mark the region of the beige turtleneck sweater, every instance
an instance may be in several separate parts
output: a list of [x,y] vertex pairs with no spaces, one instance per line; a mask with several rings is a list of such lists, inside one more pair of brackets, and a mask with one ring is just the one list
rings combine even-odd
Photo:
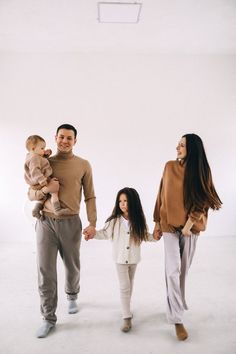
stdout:
[[183,193],[183,186],[184,174],[185,166],[176,160],[167,162],[165,166],[158,194],[154,211],[154,222],[159,223],[161,228],[162,232],[175,232],[177,228],[183,228],[187,221],[190,220],[193,224],[190,232],[197,234],[201,231],[205,231],[207,220],[207,210],[202,210],[202,212],[192,212],[188,214],[184,206]]
[[[60,188],[59,191],[59,200],[62,208],[69,208],[71,211],[71,215],[79,214],[82,195],[82,188],[86,205],[87,217],[90,225],[96,226],[96,218],[97,220],[95,197],[91,167],[88,161],[76,156],[72,152],[64,153],[58,151],[57,154],[49,158],[50,164],[53,170],[53,176],[59,179]],[[46,216],[57,218],[53,213],[53,210],[50,198],[46,202],[43,210]]]

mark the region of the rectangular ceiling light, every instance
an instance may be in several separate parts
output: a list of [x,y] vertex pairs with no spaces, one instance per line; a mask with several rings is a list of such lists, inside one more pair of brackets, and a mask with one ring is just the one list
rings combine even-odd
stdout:
[[98,2],[98,21],[101,23],[138,23],[140,15],[141,9],[142,4],[141,3],[115,2]]

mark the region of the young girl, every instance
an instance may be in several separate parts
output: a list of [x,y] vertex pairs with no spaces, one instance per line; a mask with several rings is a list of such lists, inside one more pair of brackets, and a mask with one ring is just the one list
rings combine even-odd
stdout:
[[154,212],[154,220],[156,224],[154,231],[154,238],[161,238],[163,233],[165,253],[165,269],[167,300],[167,318],[170,323],[175,325],[176,335],[179,340],[184,340],[189,336],[183,325],[183,314],[187,307],[185,299],[185,280],[195,252],[196,243],[200,232],[205,230],[209,208],[216,210],[220,208],[222,203],[215,189],[212,178],[210,167],[208,163],[203,144],[201,138],[194,134],[186,134],[180,140],[177,147],[177,160],[167,162],[165,167],[158,194]]
[[[132,314],[130,308],[131,297],[132,293],[134,277],[137,265],[140,260],[140,245],[142,241],[155,241],[152,235],[148,233],[147,229],[146,220],[143,211],[139,195],[135,189],[126,187],[120,190],[117,195],[114,209],[111,215],[107,220],[103,230],[96,231],[95,238],[98,239],[112,239],[113,258],[115,262],[120,286],[120,292],[123,321],[122,331],[127,332],[131,329],[132,323],[131,324]],[[84,232],[86,241],[90,238],[85,228]]]

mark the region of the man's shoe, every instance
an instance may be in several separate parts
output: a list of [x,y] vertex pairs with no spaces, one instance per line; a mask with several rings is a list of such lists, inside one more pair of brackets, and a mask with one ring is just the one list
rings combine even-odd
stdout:
[[53,324],[47,321],[44,321],[41,327],[37,330],[36,335],[37,338],[43,338],[47,336],[51,329],[55,327],[55,324]]
[[183,324],[175,324],[176,335],[178,339],[182,341],[187,339],[188,338],[188,334]]
[[74,314],[78,312],[78,306],[76,300],[69,300],[68,309],[68,313],[70,314]]
[[130,331],[130,330],[132,326],[131,318],[126,318],[128,319],[124,319],[123,324],[121,328],[121,331],[125,332],[125,333]]

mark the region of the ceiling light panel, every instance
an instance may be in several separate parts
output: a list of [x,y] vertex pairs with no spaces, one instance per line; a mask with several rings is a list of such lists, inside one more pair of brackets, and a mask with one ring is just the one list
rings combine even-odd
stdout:
[[117,2],[98,2],[98,21],[101,23],[138,23],[139,21],[142,4],[140,3],[131,3],[125,2],[127,3]]

